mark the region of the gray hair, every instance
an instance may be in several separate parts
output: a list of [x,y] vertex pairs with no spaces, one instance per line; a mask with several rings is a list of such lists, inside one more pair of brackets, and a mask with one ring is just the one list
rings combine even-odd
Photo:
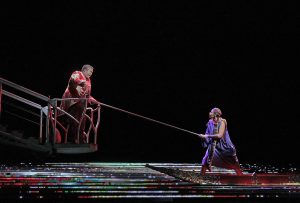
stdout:
[[81,70],[83,71],[87,69],[94,69],[93,66],[89,65],[90,64],[86,64],[84,65],[83,65]]

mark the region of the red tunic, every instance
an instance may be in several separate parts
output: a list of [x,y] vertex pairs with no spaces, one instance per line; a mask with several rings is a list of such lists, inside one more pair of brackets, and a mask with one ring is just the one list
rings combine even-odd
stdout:
[[[62,97],[63,99],[66,98],[90,98],[91,96],[91,80],[86,78],[81,71],[77,71],[73,72],[69,80],[68,85]],[[67,101],[62,101],[61,105],[61,109],[67,111],[69,107],[78,102],[79,101],[71,100],[65,100]]]

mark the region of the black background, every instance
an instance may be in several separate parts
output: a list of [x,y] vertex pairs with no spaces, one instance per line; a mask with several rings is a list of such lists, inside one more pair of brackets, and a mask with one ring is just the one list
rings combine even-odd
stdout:
[[[101,1],[82,1],[78,3],[71,1],[62,1],[58,3],[13,3],[0,6],[1,29],[0,48],[0,73],[1,77],[53,98],[62,96],[71,73],[75,70],[79,70],[83,64],[91,64],[95,69],[92,79],[92,95],[102,102],[199,133],[204,133],[210,109],[216,106],[223,110],[223,117],[227,119],[230,136],[237,149],[238,156],[241,163],[263,163],[299,165],[298,150],[299,125],[298,112],[299,104],[298,63],[300,37],[299,26],[299,6],[286,1],[251,1],[247,2],[231,1]],[[83,160],[95,161],[186,162],[200,163],[206,149],[201,148],[200,140],[195,136],[103,107],[101,125],[99,134],[100,148],[97,153],[85,155]],[[73,155],[72,159],[81,161],[80,156]]]

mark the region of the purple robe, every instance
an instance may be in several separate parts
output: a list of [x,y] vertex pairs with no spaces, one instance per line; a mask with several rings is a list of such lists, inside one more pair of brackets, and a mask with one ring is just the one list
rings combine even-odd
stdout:
[[[204,165],[208,167],[208,169],[211,169],[211,165],[223,168],[232,169],[240,168],[238,159],[236,155],[236,151],[235,147],[231,141],[226,124],[225,133],[223,137],[219,139],[213,138],[209,138],[205,139],[202,143],[203,147],[207,147],[207,149],[205,155],[202,160],[202,165]],[[216,134],[220,131],[219,130],[221,124],[221,120],[216,124],[215,125],[211,119],[207,124],[206,134],[211,135]],[[227,123],[226,120],[225,123]]]

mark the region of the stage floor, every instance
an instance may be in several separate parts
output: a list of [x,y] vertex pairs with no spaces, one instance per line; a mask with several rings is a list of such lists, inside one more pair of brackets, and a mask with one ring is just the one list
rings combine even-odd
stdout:
[[212,172],[208,172],[204,177],[199,174],[201,168],[200,164],[180,163],[101,163],[94,162],[92,163],[54,163],[34,164],[22,163],[14,166],[0,165],[0,199],[45,200],[85,200],[90,199],[97,200],[101,199],[112,200],[123,200],[127,199],[146,200],[176,201],[177,200],[222,199],[227,198],[240,200],[269,198],[274,199],[296,199],[300,200],[300,175],[298,170],[292,168],[287,171],[281,171],[275,168],[270,168],[264,171],[260,171],[257,166],[243,166],[245,175],[241,176],[235,175],[234,171],[213,167]]

